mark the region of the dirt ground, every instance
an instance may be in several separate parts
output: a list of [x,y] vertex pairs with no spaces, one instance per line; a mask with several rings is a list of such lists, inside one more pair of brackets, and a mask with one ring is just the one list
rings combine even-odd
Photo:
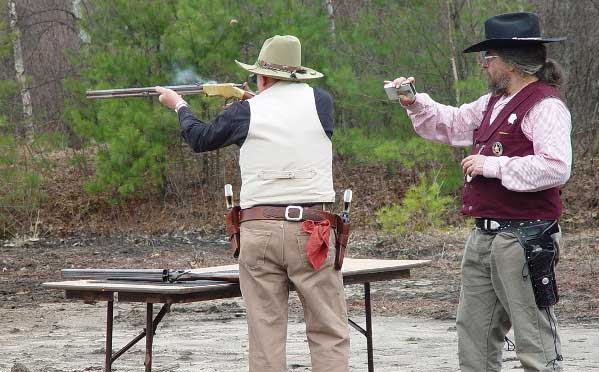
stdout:
[[[0,242],[0,314],[4,324],[0,333],[0,372],[29,370],[49,372],[102,370],[103,366],[105,314],[105,303],[86,305],[80,302],[63,300],[63,292],[42,288],[41,282],[59,280],[61,268],[179,268],[212,266],[233,263],[224,240],[190,231],[179,231],[158,236],[137,235],[133,234],[102,236],[80,234],[66,238],[47,238],[34,242],[21,240]],[[457,344],[454,322],[459,290],[459,265],[467,228],[426,234],[412,234],[397,240],[374,234],[354,233],[350,244],[351,256],[396,259],[432,259],[432,266],[413,270],[413,278],[373,284],[375,366],[378,371],[457,371]],[[236,299],[200,303],[175,305],[158,328],[154,349],[154,371],[247,371],[247,335],[243,302]],[[599,372],[599,277],[599,231],[566,231],[563,255],[557,270],[561,293],[560,303],[556,306],[562,334],[566,372]],[[288,370],[293,371],[309,371],[309,359],[299,301],[292,295],[288,343]],[[121,348],[142,329],[144,320],[144,305],[116,303],[114,349]],[[365,338],[352,329],[351,371],[366,371]],[[143,341],[114,364],[114,371],[143,370]],[[363,324],[362,286],[347,286],[347,295],[351,318]],[[515,352],[507,350],[504,354],[504,371],[521,371]]]

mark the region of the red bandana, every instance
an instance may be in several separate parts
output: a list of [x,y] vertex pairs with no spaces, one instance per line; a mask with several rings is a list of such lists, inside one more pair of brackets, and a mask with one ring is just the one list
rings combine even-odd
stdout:
[[309,261],[314,268],[318,270],[326,259],[329,248],[330,228],[330,221],[326,219],[319,222],[316,222],[312,220],[305,220],[302,225],[302,230],[310,234],[309,240],[307,241],[306,248],[307,256]]

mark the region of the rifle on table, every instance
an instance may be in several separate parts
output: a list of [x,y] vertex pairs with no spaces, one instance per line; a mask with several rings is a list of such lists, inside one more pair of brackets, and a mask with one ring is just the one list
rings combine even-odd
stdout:
[[61,273],[62,279],[88,279],[114,281],[142,281],[151,282],[174,283],[186,281],[216,281],[232,283],[239,283],[238,271],[230,271],[202,273],[194,273],[189,270],[155,269],[132,269],[128,270],[120,269],[62,269]]
[[[221,96],[227,99],[232,98],[243,100],[251,98],[256,95],[254,93],[244,89],[247,85],[243,84],[227,83],[215,84],[201,84],[198,83],[190,85],[166,86],[164,87],[173,90],[182,96],[189,95],[197,95],[202,94],[206,96]],[[142,87],[140,88],[129,88],[101,90],[90,90],[86,91],[86,98],[91,99],[126,98],[131,97],[141,97],[158,96],[159,94],[154,87]]]

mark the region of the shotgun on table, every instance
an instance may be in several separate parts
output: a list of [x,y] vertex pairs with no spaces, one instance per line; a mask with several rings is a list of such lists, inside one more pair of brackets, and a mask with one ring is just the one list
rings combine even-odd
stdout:
[[131,269],[127,270],[123,269],[62,269],[61,273],[62,279],[85,279],[115,281],[131,281],[135,282],[139,281],[152,282],[172,283],[194,281],[216,281],[232,283],[239,283],[238,271],[232,271],[213,272],[201,273],[195,273],[188,270],[158,269]]

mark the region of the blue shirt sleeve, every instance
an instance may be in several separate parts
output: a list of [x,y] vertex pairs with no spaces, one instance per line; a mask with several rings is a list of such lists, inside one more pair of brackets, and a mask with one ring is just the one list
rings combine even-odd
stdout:
[[179,109],[178,115],[181,128],[181,135],[192,149],[196,152],[204,152],[213,150],[234,144],[241,146],[247,136],[250,122],[250,109],[248,101],[239,101],[232,104],[222,112],[210,123],[206,123],[196,118],[196,117],[187,106]]
[[325,132],[330,140],[332,138],[334,126],[333,117],[333,102],[332,98],[328,92],[323,89],[319,88],[314,88],[314,93],[317,112],[322,126]]

